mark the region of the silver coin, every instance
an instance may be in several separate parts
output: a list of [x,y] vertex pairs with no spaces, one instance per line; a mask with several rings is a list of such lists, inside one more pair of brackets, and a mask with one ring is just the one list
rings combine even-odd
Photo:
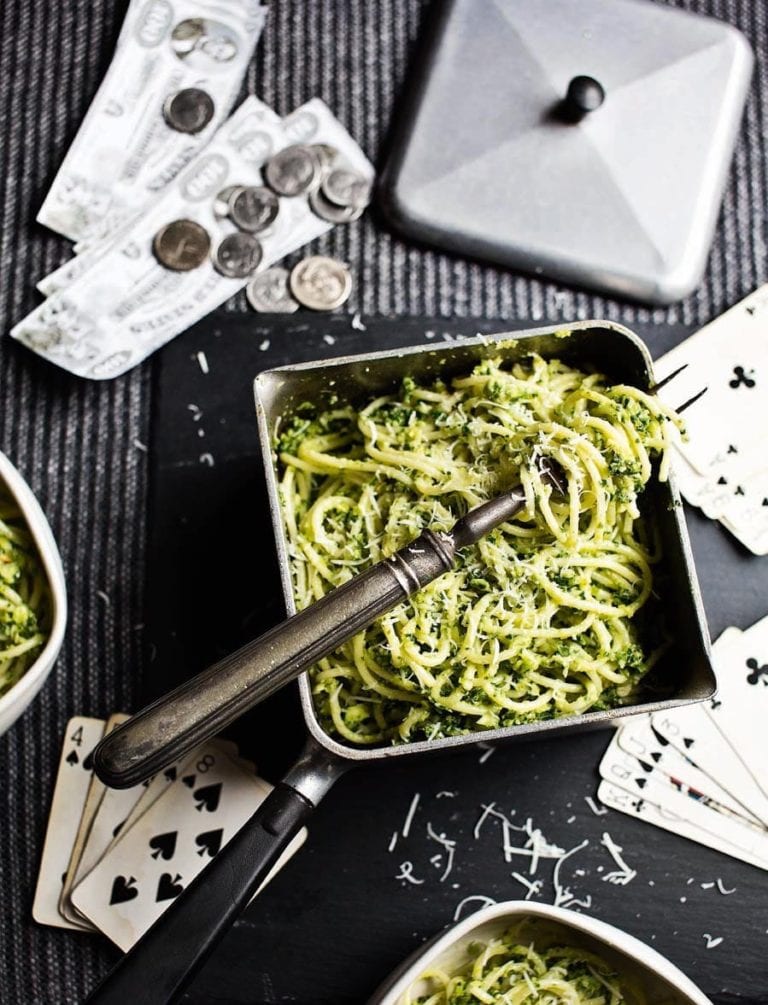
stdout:
[[274,193],[264,186],[247,186],[232,194],[229,200],[229,216],[239,229],[251,233],[259,233],[268,228],[276,220],[280,208],[279,199]]
[[312,144],[311,149],[318,158],[324,171],[332,170],[331,169],[340,155],[338,149],[327,144]]
[[340,167],[332,169],[322,180],[321,189],[325,198],[337,206],[344,208],[363,208],[370,202],[371,186],[369,180],[359,173],[349,169]]
[[314,188],[320,180],[321,170],[320,159],[310,146],[296,144],[285,148],[270,158],[265,167],[265,179],[272,190],[281,196],[292,197],[304,194]]
[[176,57],[190,67],[200,72],[208,72],[219,69],[224,64],[231,62],[237,55],[240,45],[237,33],[228,25],[212,19],[200,17],[192,17],[177,23],[171,32],[170,45]]
[[235,194],[242,190],[243,186],[235,185],[230,185],[218,192],[214,199],[213,206],[214,214],[218,217],[224,218],[230,215],[230,201]]
[[325,256],[311,256],[299,262],[292,270],[290,276],[290,288],[293,295],[301,304],[309,308],[322,311],[335,309],[345,302],[351,293],[352,285],[351,274],[345,264]]
[[365,206],[340,207],[326,198],[321,189],[310,192],[308,199],[310,207],[316,215],[327,222],[338,224],[348,223],[358,219],[362,216]]
[[262,257],[262,248],[260,243],[253,235],[239,231],[227,235],[220,241],[213,253],[213,264],[216,270],[225,277],[240,279],[250,276],[257,269]]
[[212,98],[207,92],[199,88],[192,87],[180,90],[168,97],[163,106],[163,113],[166,123],[174,130],[189,134],[196,134],[202,131],[212,120],[215,110],[215,106]]
[[294,299],[289,290],[289,273],[287,269],[280,267],[272,267],[253,277],[246,287],[246,296],[249,303],[254,310],[260,313],[294,313],[299,307],[299,303]]

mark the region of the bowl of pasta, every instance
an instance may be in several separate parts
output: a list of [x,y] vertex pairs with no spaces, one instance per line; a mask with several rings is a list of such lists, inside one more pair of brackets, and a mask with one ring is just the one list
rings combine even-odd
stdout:
[[495,904],[474,913],[436,936],[403,963],[375,993],[367,1005],[498,1005],[533,1002],[569,1005],[711,1005],[709,999],[671,962],[646,944],[609,924],[567,909],[522,900]]
[[0,452],[0,734],[8,730],[36,696],[54,665],[62,644],[66,622],[67,603],[64,576],[59,552],[51,530],[39,504],[23,478],[5,455]]
[[[300,678],[303,708],[313,737],[340,756],[353,759],[459,746],[473,735],[488,742],[604,724],[620,716],[705,699],[715,691],[708,636],[679,495],[669,470],[671,446],[683,422],[652,393],[652,361],[639,337],[612,322],[586,321],[562,329],[550,328],[283,367],[258,376],[257,408],[285,599],[290,612],[303,609],[365,568],[391,555],[427,527],[439,534],[469,510],[518,484],[526,493],[525,511],[466,550],[455,566]],[[556,492],[537,474],[536,457],[556,461],[568,488]]]

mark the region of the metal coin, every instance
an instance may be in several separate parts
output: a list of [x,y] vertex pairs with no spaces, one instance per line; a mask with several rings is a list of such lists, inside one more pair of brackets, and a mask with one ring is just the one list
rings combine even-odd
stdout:
[[229,216],[231,200],[235,194],[242,190],[243,186],[235,185],[230,185],[222,190],[215,196],[213,204],[213,209],[215,216],[223,218]]
[[237,56],[240,45],[238,34],[231,26],[217,20],[194,16],[176,24],[171,33],[170,46],[177,58],[199,73],[209,73],[220,69],[222,65],[230,62]]
[[327,144],[312,144],[311,149],[318,158],[324,171],[327,171],[331,169],[339,156],[338,149]]
[[357,172],[344,168],[334,168],[322,179],[321,188],[324,197],[337,206],[344,208],[363,208],[370,202],[371,188],[370,181]]
[[314,188],[320,180],[321,168],[320,159],[309,146],[296,144],[285,148],[269,159],[265,166],[265,178],[268,184],[277,194],[288,197],[304,194]]
[[340,207],[326,198],[321,189],[317,189],[309,194],[309,205],[313,212],[319,217],[327,222],[338,224],[348,223],[358,219],[363,214],[365,206]]
[[280,267],[272,267],[258,274],[251,279],[246,288],[246,296],[249,303],[254,310],[261,313],[294,313],[300,305],[291,295],[289,289],[289,273],[287,269]]
[[351,275],[345,264],[325,256],[311,256],[299,262],[292,270],[290,276],[290,289],[294,296],[300,303],[309,308],[322,311],[335,309],[345,302],[351,293],[352,285]]
[[169,96],[163,106],[163,113],[165,120],[170,127],[177,131],[189,134],[196,134],[202,131],[212,120],[215,110],[215,106],[213,100],[209,94],[200,88],[185,88]]
[[158,231],[153,240],[153,251],[160,264],[173,271],[189,271],[198,267],[205,261],[210,249],[210,236],[203,226],[192,220],[181,219],[169,223]]
[[219,243],[213,254],[213,263],[216,270],[225,277],[240,279],[250,276],[257,269],[262,257],[262,248],[260,242],[250,234],[238,231],[225,236]]
[[266,187],[260,186],[241,187],[240,190],[232,194],[229,200],[229,216],[239,229],[251,233],[258,233],[265,230],[274,222],[278,215],[280,207],[278,197]]

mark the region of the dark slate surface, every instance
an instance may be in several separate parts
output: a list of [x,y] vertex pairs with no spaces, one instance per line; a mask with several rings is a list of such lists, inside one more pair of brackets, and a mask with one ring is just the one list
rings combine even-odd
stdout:
[[[498,900],[522,898],[526,890],[510,873],[527,871],[527,861],[504,864],[497,822],[486,821],[477,840],[472,835],[484,805],[494,802],[521,824],[529,815],[548,839],[567,849],[589,840],[563,870],[563,880],[594,914],[648,941],[687,971],[720,1003],[735,995],[758,1002],[768,984],[766,957],[768,874],[613,812],[596,817],[584,799],[595,794],[598,763],[610,733],[600,732],[571,738],[533,742],[497,750],[482,764],[480,751],[400,765],[357,769],[335,786],[310,823],[308,844],[233,929],[183,1001],[190,1003],[252,1001],[256,987],[259,1001],[360,1002],[401,958],[448,921],[464,897],[476,895]],[[257,371],[288,362],[415,344],[434,344],[459,335],[506,330],[503,321],[365,320],[366,332],[352,329],[349,318],[300,314],[290,318],[211,318],[162,353],[156,376],[151,463],[151,540],[148,554],[150,619],[146,629],[153,653],[143,698],[149,699],[274,623],[283,612],[252,401],[252,380]],[[713,636],[730,624],[749,625],[765,612],[768,564],[747,554],[724,530],[689,511],[694,548]],[[247,716],[232,733],[269,779],[275,781],[300,747],[303,730],[295,695],[285,693]],[[628,886],[613,885],[603,878],[614,867],[600,839],[607,830],[638,875]],[[445,863],[429,862],[441,849],[426,834],[426,823],[457,842],[453,872],[440,883]],[[646,328],[642,333],[656,356],[680,340],[683,330]],[[414,794],[421,795],[410,835],[387,852],[392,833],[401,829]],[[553,902],[552,862],[535,873],[546,880],[537,899]],[[411,861],[419,886],[396,880],[402,861]],[[719,877],[730,894],[700,887]],[[724,941],[707,951],[704,933]],[[202,372],[197,353],[203,353],[210,372]]]
[[[5,337],[0,339],[0,445],[27,477],[51,518],[67,571],[71,604],[70,629],[56,672],[30,712],[0,742],[4,781],[0,833],[3,966],[0,970],[0,1002],[37,1005],[79,1002],[116,957],[103,940],[38,927],[31,922],[30,909],[62,731],[69,716],[137,708],[141,694],[151,692],[156,669],[142,658],[147,480],[152,362],[111,383],[88,385],[47,366]],[[652,324],[671,342],[680,336],[679,324],[702,325],[752,289],[766,277],[766,173],[768,16],[760,0],[671,0],[675,5],[728,20],[745,31],[759,59],[705,281],[686,302],[652,311],[408,244],[390,234],[373,214],[324,238],[315,247],[349,261],[358,277],[348,314],[502,318],[517,322],[602,316],[632,324]],[[0,336],[39,301],[33,283],[70,256],[70,243],[34,224],[35,213],[109,63],[127,0],[4,0],[0,5]],[[274,2],[244,90],[259,95],[283,114],[315,94],[324,98],[372,158],[381,161],[387,129],[397,118],[409,59],[427,9],[426,0],[281,0]],[[358,867],[368,849],[361,846],[336,875],[314,873],[324,818],[330,846],[346,812],[355,815],[351,828],[380,800],[363,773],[342,782],[312,826],[316,842],[296,875],[293,898],[285,902],[321,942],[326,958],[351,957],[347,1001],[358,999],[415,940],[449,915],[449,904],[432,925],[414,919],[424,896],[401,890],[386,917],[401,916],[399,934],[383,933],[373,894],[368,911],[375,953],[363,924],[346,944],[327,935],[336,919],[346,917],[345,892],[360,882]],[[264,920],[260,930],[238,929],[194,990],[198,1002],[344,1001],[344,996],[325,974],[303,976],[306,951],[285,919],[265,942]],[[765,611],[749,577],[737,572],[726,582],[704,584],[713,627],[732,622],[744,625]],[[716,957],[712,950],[703,961],[723,973],[712,985],[768,1002],[768,983],[740,950],[738,932]],[[243,478],[254,478],[250,461],[233,450],[231,467],[219,462],[218,478],[230,469],[229,513],[244,512]],[[479,777],[517,781],[518,753],[492,756]],[[750,874],[741,887],[754,886],[754,901],[740,903],[743,923],[768,928],[756,902],[764,892],[761,876]],[[379,880],[373,893],[390,890],[392,868],[384,834],[377,841]],[[280,973],[303,981],[301,988],[282,988],[270,965],[284,936]],[[715,529],[712,546],[726,568],[735,546]],[[267,920],[282,901],[282,878],[261,900]],[[336,883],[341,894],[329,914],[317,889],[329,892]],[[259,617],[266,623],[277,614],[277,599],[266,597]],[[280,346],[284,359],[294,358],[303,346],[296,337]],[[247,310],[242,295],[229,302],[224,315],[241,315]],[[643,829],[634,834],[633,844],[667,840]],[[696,520],[693,527],[697,548],[710,529]],[[586,737],[577,743],[596,746],[587,762],[594,765],[601,740]],[[196,336],[184,335],[176,345],[189,354]],[[411,795],[406,781],[397,812],[405,811]],[[243,627],[232,622],[226,645]],[[731,868],[715,856],[711,870]],[[253,976],[261,964],[270,980]],[[674,916],[658,899],[663,919]],[[701,954],[699,932],[689,936]],[[439,906],[433,887],[426,894]]]

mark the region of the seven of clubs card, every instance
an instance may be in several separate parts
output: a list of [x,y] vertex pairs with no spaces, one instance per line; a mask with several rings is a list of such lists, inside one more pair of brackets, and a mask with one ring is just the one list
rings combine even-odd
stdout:
[[675,407],[707,386],[706,395],[685,413],[687,439],[677,444],[673,466],[683,496],[713,519],[719,520],[748,548],[757,554],[768,554],[768,464],[764,444],[768,421],[768,284],[753,293],[655,362],[655,376],[660,381],[685,364],[686,368],[659,392],[664,400]]

